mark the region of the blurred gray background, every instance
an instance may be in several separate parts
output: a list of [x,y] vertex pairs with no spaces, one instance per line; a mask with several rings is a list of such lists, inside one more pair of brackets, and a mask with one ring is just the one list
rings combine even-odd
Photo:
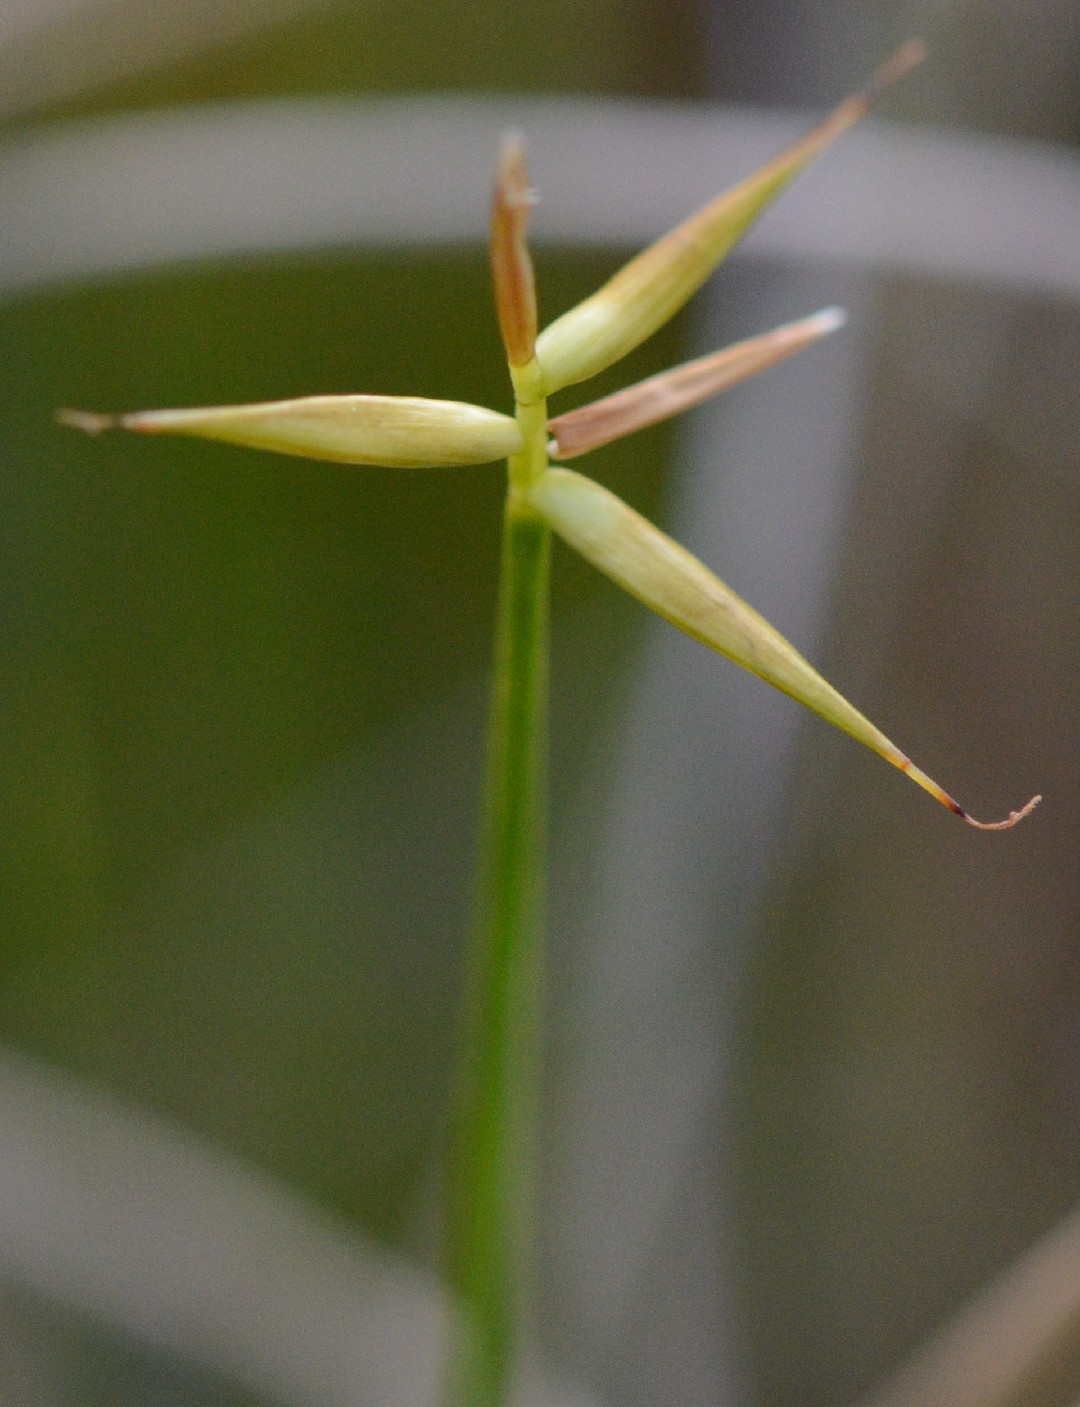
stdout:
[[597,392],[827,303],[849,308],[844,333],[682,422],[596,453],[585,468],[689,543],[974,814],[995,817],[1044,791],[1037,816],[1005,837],[971,832],[869,753],[659,623],[562,550],[555,571],[548,1071],[531,1402],[632,1407],[856,1402],[1074,1204],[1080,1191],[1080,960],[1076,693],[1080,564],[1080,164],[1080,10],[1063,0],[539,0],[530,7],[473,0],[7,0],[0,14],[0,795],[0,1400],[40,1407],[332,1407],[434,1403],[439,1299],[432,1273],[439,1132],[449,1084],[474,841],[502,485],[499,467],[407,473],[313,465],[201,444],[82,439],[52,424],[57,405],[120,409],[367,389],[508,404],[482,242],[496,134],[518,124],[532,142],[541,312],[549,318],[592,289],[630,250],[773,152],[913,33],[933,52],[871,122],[808,174],[680,319],[597,383]]

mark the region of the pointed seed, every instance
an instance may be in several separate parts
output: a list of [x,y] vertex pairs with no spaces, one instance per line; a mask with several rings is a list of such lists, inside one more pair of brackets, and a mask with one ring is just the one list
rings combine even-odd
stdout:
[[1000,823],[978,823],[825,680],[767,621],[681,546],[599,484],[570,470],[551,468],[529,492],[529,500],[545,520],[584,557],[641,602],[698,641],[714,649],[814,711],[906,773],[945,806],[981,829],[1003,829],[1015,824],[1033,809],[1038,797]]
[[840,308],[828,308],[801,320],[784,325],[652,377],[612,395],[552,419],[548,425],[554,437],[549,452],[562,460],[574,457],[683,412],[753,376],[818,341],[844,324],[847,315]]
[[864,115],[884,90],[924,59],[926,50],[920,42],[911,40],[878,69],[864,88],[841,104],[820,126],[751,176],[720,195],[628,263],[598,291],[548,326],[537,339],[537,356],[543,368],[545,388],[548,394],[598,373],[638,346],[681,308],[768,205],[794,177]]
[[534,356],[537,330],[537,309],[533,266],[526,242],[527,224],[534,197],[529,187],[523,138],[512,132],[503,139],[499,154],[490,225],[490,255],[499,323],[510,367],[517,368],[528,364]]
[[259,404],[140,412],[111,416],[67,409],[56,413],[60,423],[95,434],[107,429],[122,428],[143,433],[177,433],[330,462],[398,467],[422,467],[478,464],[507,457],[521,449],[521,434],[514,419],[484,408],[462,403],[403,397],[356,395],[348,396],[318,396]]

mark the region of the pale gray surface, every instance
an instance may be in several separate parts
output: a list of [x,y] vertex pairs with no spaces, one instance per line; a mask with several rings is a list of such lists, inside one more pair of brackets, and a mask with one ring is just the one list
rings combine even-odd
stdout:
[[[666,627],[649,630],[645,659],[628,701],[595,888],[579,918],[584,948],[565,1025],[581,1039],[571,1063],[553,1226],[560,1229],[555,1257],[556,1295],[582,1334],[577,1349],[614,1400],[631,1404],[735,1401],[740,1352],[728,1297],[728,1189],[723,1157],[729,1138],[728,1083],[743,959],[800,730],[809,720],[797,706]],[[859,421],[860,372],[872,323],[872,292],[858,275],[777,275],[747,284],[707,310],[710,343],[732,338],[740,327],[767,326],[794,310],[794,300],[822,301],[839,293],[854,314],[852,327],[783,369],[704,409],[688,420],[677,462],[684,466],[671,531],[813,656],[826,619],[831,565],[845,531]]]
[[[812,120],[730,108],[693,108],[614,101],[462,98],[359,102],[324,100],[245,104],[107,119],[21,135],[0,148],[0,293],[175,261],[252,252],[350,245],[426,245],[484,240],[493,157],[500,133],[514,125],[528,135],[533,179],[542,197],[534,224],[537,243],[630,246],[643,242],[797,137]],[[1034,143],[869,123],[852,133],[770,211],[746,242],[746,249],[769,255],[962,277],[1073,299],[1080,295],[1080,162],[1064,151]]]
[[331,0],[231,0],[225,5],[216,0],[5,0],[0,10],[0,118],[17,117],[157,66],[224,43],[243,34],[273,25],[301,12],[326,6]]
[[[0,1283],[17,1284],[87,1315],[126,1336],[231,1379],[267,1399],[300,1407],[351,1407],[367,1402],[384,1407],[420,1407],[437,1402],[442,1300],[432,1279],[238,1159],[93,1086],[7,1051],[0,1056],[0,1107],[4,1108],[0,1158]],[[520,1398],[524,1407],[588,1407],[591,1398],[543,1385],[532,1371]]]
[[[713,1401],[731,1392],[722,1267],[709,1245],[723,1226],[721,1181],[709,1171],[725,1084],[724,963],[737,972],[738,952],[721,955],[709,945],[741,941],[771,837],[769,822],[802,721],[794,706],[657,626],[638,693],[640,711],[627,738],[589,928],[608,938],[582,960],[579,1020],[583,1045],[556,1204],[567,1221],[555,1271],[593,1346],[578,1352],[625,1391],[622,1401]],[[105,123],[62,137],[29,137],[0,154],[0,276],[8,290],[203,255],[336,244],[481,240],[495,136],[510,120],[530,131],[541,204],[536,232],[549,241],[627,245],[647,239],[725,180],[741,175],[801,128],[785,118],[615,105],[461,103],[277,106]],[[852,326],[787,382],[779,417],[773,378],[695,420],[683,448],[692,468],[674,530],[813,656],[832,551],[843,532],[852,438],[857,432],[858,368],[871,291],[859,268],[920,269],[1075,297],[1080,286],[1080,187],[1073,158],[1018,143],[863,129],[771,213],[751,247],[804,259],[843,260],[857,270],[810,293],[805,277],[747,293],[701,341],[706,346],[838,299],[853,312]],[[676,1360],[681,1380],[651,1377]],[[710,843],[717,833],[734,842],[723,856]],[[57,1150],[47,1148],[40,1167],[53,1167]]]

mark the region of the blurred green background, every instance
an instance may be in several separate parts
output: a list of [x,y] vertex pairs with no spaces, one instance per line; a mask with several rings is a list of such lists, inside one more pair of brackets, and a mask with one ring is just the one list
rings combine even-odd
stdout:
[[[450,1078],[476,816],[502,484],[500,468],[399,473],[306,464],[197,443],[83,439],[53,425],[55,407],[123,408],[239,401],[358,389],[464,399],[504,409],[508,393],[480,247],[404,248],[227,257],[14,291],[0,302],[0,615],[1,1041],[235,1155],[415,1264],[428,1264],[440,1124]],[[841,495],[815,660],[975,814],[1002,814],[1038,789],[1048,798],[1033,822],[1006,837],[974,836],[823,724],[797,721],[797,746],[770,760],[777,805],[748,838],[734,804],[714,825],[680,812],[688,869],[749,851],[730,928],[721,885],[677,982],[663,966],[675,932],[658,923],[626,983],[667,994],[663,1019],[635,1038],[632,988],[613,992],[610,1016],[642,1061],[679,1061],[685,1011],[716,999],[705,1022],[724,1081],[709,1094],[712,1058],[687,1049],[686,1085],[699,1091],[684,1152],[668,1147],[675,1198],[639,1196],[627,1237],[648,1248],[620,1305],[591,1306],[589,1277],[617,1274],[572,1229],[591,1218],[587,1199],[566,1222],[560,1169],[588,1156],[562,1132],[603,1033],[582,1020],[574,986],[608,936],[588,931],[612,817],[654,621],[564,552],[555,581],[550,1152],[536,1336],[549,1361],[604,1402],[822,1404],[855,1399],[1075,1201],[1080,1182],[1080,968],[1077,867],[1078,305],[1072,300],[884,269],[874,276],[857,399],[839,407],[855,449],[850,493]],[[529,7],[472,0],[243,4],[227,14],[157,0],[26,4],[0,22],[5,151],[94,117],[305,95],[520,94],[815,108],[841,96],[893,42],[919,31],[933,44],[933,65],[890,101],[891,118],[1076,147],[1080,22],[1066,3],[710,4],[710,0],[543,0]],[[213,1355],[146,1341],[88,1289],[48,1294],[0,1155],[0,1399],[46,1405],[267,1401]],[[597,454],[592,471],[643,511],[666,522],[681,493],[680,440],[664,429]],[[547,246],[537,255],[543,312],[566,308],[615,267],[620,251]],[[690,315],[605,378],[598,394],[700,349]],[[759,255],[728,275],[744,301],[770,286],[775,263]],[[794,709],[742,679],[718,683],[753,709]],[[696,741],[723,772],[723,731]]]

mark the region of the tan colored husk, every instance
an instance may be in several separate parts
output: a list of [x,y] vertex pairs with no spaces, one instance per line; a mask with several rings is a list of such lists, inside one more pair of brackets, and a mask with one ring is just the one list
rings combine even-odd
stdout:
[[490,255],[497,313],[510,368],[523,367],[533,359],[537,332],[537,307],[533,266],[526,242],[527,224],[534,198],[529,187],[523,139],[515,132],[504,137],[499,154],[490,225]]
[[418,467],[478,464],[505,458],[521,449],[521,434],[514,419],[488,409],[464,403],[405,397],[355,395],[347,396],[319,396],[249,405],[147,411],[106,417],[79,411],[59,412],[61,421],[92,433],[116,427],[144,433],[172,433],[222,441],[264,450],[346,464]]
[[761,372],[819,340],[842,325],[846,318],[840,309],[830,308],[659,374],[602,399],[552,419],[548,426],[554,437],[550,452],[558,459],[571,459],[636,431],[679,414]]
[[531,490],[528,499],[545,520],[585,558],[648,607],[698,641],[714,649],[798,701],[890,762],[952,811],[980,829],[1007,829],[1032,811],[1039,797],[1001,822],[977,822],[819,674],[782,635],[691,554],[600,484],[569,469],[551,468]]
[[864,115],[880,94],[925,57],[924,45],[912,40],[876,71],[867,85],[840,105],[820,126],[751,176],[720,195],[629,262],[597,292],[550,324],[538,337],[536,348],[548,394],[598,373],[631,351],[673,316],[683,306],[766,207],[794,177]]

